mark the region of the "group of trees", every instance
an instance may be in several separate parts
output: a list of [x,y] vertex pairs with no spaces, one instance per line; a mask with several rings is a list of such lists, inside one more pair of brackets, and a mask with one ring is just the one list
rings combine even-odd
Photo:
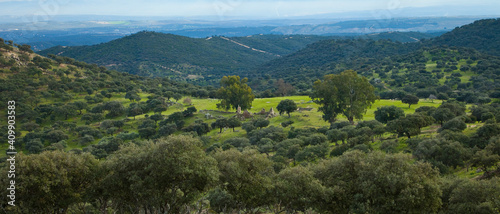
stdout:
[[[221,79],[221,89],[204,88],[173,82],[165,78],[150,79],[110,71],[105,68],[73,61],[68,58],[53,56],[56,61],[32,58],[30,68],[43,70],[45,76],[21,67],[7,76],[7,80],[0,79],[0,99],[19,99],[19,127],[28,132],[22,137],[17,131],[16,147],[26,149],[30,155],[18,154],[20,172],[16,176],[16,197],[20,198],[16,207],[7,206],[7,199],[0,202],[5,212],[30,213],[80,212],[84,213],[107,212],[130,213],[178,213],[211,211],[220,212],[264,212],[373,213],[430,212],[455,213],[493,213],[499,209],[498,200],[490,196],[500,194],[499,181],[496,176],[500,159],[500,107],[497,103],[472,106],[468,116],[464,102],[446,101],[438,107],[420,107],[412,114],[405,114],[402,109],[394,106],[384,106],[376,109],[374,121],[359,121],[368,107],[377,99],[375,87],[364,77],[351,70],[329,75],[314,83],[311,98],[320,105],[324,120],[331,122],[330,127],[312,128],[292,127],[288,129],[272,126],[268,120],[258,116],[244,122],[238,117],[216,117],[213,121],[196,118],[196,107],[177,104],[182,94],[214,95],[222,100],[218,107],[228,110],[238,108],[249,109],[255,97],[246,79],[231,75]],[[204,135],[213,129],[241,127],[246,133],[217,142]],[[476,167],[485,172],[478,181],[452,178],[451,174],[459,167]],[[291,115],[298,107],[293,100],[285,99],[277,107],[278,113]],[[422,129],[434,123],[440,125],[434,138],[418,137]],[[394,92],[410,107],[420,100],[411,95]],[[466,134],[462,132],[470,122],[483,121],[476,130]],[[64,153],[71,141],[78,142],[83,149],[73,149]],[[129,99],[132,103],[125,107],[116,97]],[[178,107],[179,111],[164,115],[165,110]],[[8,164],[4,161],[0,166],[6,175]],[[345,116],[349,121],[336,121],[339,115]],[[85,96],[84,101],[75,99],[76,95]],[[4,137],[7,132],[4,125],[0,134]],[[386,131],[396,135],[381,137]],[[1,177],[0,182],[7,184],[7,177]],[[148,93],[146,101],[138,95]],[[373,146],[380,143],[379,151]]]
[[[500,194],[500,180],[496,178],[477,181],[455,178],[439,177],[439,172],[428,163],[411,161],[411,156],[407,154],[388,154],[378,151],[371,152],[351,151],[340,156],[303,166],[276,168],[275,159],[252,149],[219,149],[209,153],[203,151],[201,141],[196,138],[180,135],[161,139],[127,144],[105,160],[97,160],[88,153],[78,154],[59,151],[50,151],[35,155],[19,154],[16,161],[21,169],[16,175],[16,199],[16,207],[6,205],[8,200],[2,200],[1,209],[9,213],[96,212],[117,212],[122,213],[155,212],[181,213],[211,210],[218,212],[280,212],[355,213],[441,212],[446,213],[492,213],[499,208],[494,196]],[[415,154],[418,158],[438,157],[453,161],[457,160],[424,152],[423,148],[433,140],[420,143]],[[456,145],[446,142],[437,142],[445,153],[448,148],[457,151]],[[3,175],[0,182],[6,185],[10,181]],[[0,170],[6,174],[9,166],[3,166]],[[8,190],[2,190],[5,198]]]
[[213,123],[211,124],[212,128],[219,128],[219,133],[222,133],[222,129],[225,128],[232,128],[233,130],[233,132],[236,127],[240,127],[242,124],[240,119],[236,117],[232,117],[228,119],[228,118],[223,117],[218,119]]
[[[211,87],[201,87],[173,81],[167,78],[146,78],[106,69],[105,67],[79,62],[67,57],[51,55],[52,59],[31,54],[32,52],[27,46],[7,44],[2,40],[0,50],[0,66],[5,74],[0,80],[0,99],[3,103],[9,100],[15,100],[17,104],[16,124],[28,133],[21,138],[21,132],[16,132],[18,139],[16,147],[34,154],[49,150],[65,149],[69,143],[81,147],[98,158],[104,158],[118,149],[117,144],[136,139],[140,137],[146,139],[169,135],[183,129],[183,119],[190,117],[197,111],[195,107],[189,107],[180,113],[181,117],[177,120],[171,119],[171,123],[162,123],[163,127],[158,125],[165,117],[161,114],[174,105],[180,106],[172,100],[179,101],[184,95],[193,95],[203,97],[211,96],[215,98],[215,89]],[[143,114],[147,121],[130,121],[126,117],[134,117]],[[131,101],[131,105],[126,105],[119,99],[124,97]],[[141,99],[140,95],[148,94],[147,99]],[[7,132],[1,132],[0,137],[5,138]],[[4,123],[0,128],[3,130],[7,128]]]
[[[338,74],[349,69],[353,69],[363,76],[367,77],[376,89],[376,94],[385,99],[402,99],[408,94],[423,99],[437,99],[445,100],[453,98],[470,103],[487,103],[498,94],[496,89],[499,76],[496,71],[500,64],[499,57],[484,54],[469,48],[441,46],[419,47],[416,43],[400,44],[387,41],[341,40],[331,41],[326,40],[314,44],[294,54],[271,62],[260,68],[254,75],[249,74],[252,80],[257,79],[252,86],[257,90],[263,91],[259,96],[266,97],[279,89],[273,86],[280,79],[294,86],[297,94],[309,95],[314,81],[328,74]],[[379,50],[375,53],[369,52]]]

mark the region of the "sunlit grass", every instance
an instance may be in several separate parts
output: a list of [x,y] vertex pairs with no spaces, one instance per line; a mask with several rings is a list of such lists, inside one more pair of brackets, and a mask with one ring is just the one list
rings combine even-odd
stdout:
[[[311,98],[307,96],[289,96],[287,97],[279,97],[255,99],[249,112],[258,117],[261,115],[255,115],[257,113],[264,109],[268,112],[272,107],[277,114],[278,112],[276,108],[281,100],[289,99],[295,101],[300,108],[314,108],[310,111],[292,112],[290,118],[285,114],[270,119],[270,126],[274,126],[281,127],[281,123],[287,121],[293,121],[294,123],[283,130],[288,131],[292,127],[303,128],[310,127],[319,128],[325,126],[329,126],[330,124],[322,119],[322,112],[317,111],[319,106],[315,103],[311,102]],[[410,114],[414,113],[416,109],[422,106],[431,106],[438,107],[442,101],[438,100],[431,101],[429,100],[420,100],[419,104],[413,105],[410,108],[399,100],[377,100],[365,113],[362,120],[374,120],[375,118],[374,113],[378,107],[394,105],[401,108],[406,114]],[[232,132],[231,128],[222,132],[224,133],[219,133],[219,129],[214,129],[208,134],[214,142],[220,142],[232,137],[241,136],[245,136],[246,132],[240,128],[236,128],[237,132]],[[213,110],[218,111],[216,104],[220,101],[213,99],[203,99],[191,98],[193,107],[194,106],[199,110]],[[205,113],[201,113],[197,112],[194,117],[186,120],[186,125],[193,123],[196,120],[200,120],[200,119],[209,124],[215,121],[215,119],[205,119]],[[234,116],[236,111],[232,109],[227,113],[209,112],[212,116],[217,117],[217,116],[230,117]],[[344,116],[339,116],[338,120],[343,121],[347,120]],[[251,119],[247,119],[249,122]]]

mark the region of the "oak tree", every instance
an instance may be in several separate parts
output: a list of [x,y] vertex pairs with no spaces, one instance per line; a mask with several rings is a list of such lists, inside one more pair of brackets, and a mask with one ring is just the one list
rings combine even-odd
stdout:
[[408,104],[409,106],[410,109],[411,107],[411,105],[414,104],[418,104],[419,100],[420,99],[416,96],[412,95],[408,94],[410,95],[407,95],[401,99],[402,103]]
[[248,79],[246,78],[240,79],[240,76],[224,76],[221,80],[220,85],[222,86],[218,90],[216,94],[219,99],[221,99],[221,103],[217,103],[217,107],[227,110],[232,109],[237,109],[239,105],[242,110],[249,109],[252,105],[253,100],[255,99],[255,95],[253,93],[251,88],[247,85]]
[[280,102],[277,107],[278,112],[279,110],[280,115],[286,112],[287,113],[289,118],[290,118],[290,113],[295,112],[293,111],[297,110],[297,106],[295,102],[293,100],[287,99],[280,101]]
[[377,97],[374,93],[374,88],[365,77],[358,76],[354,70],[348,70],[336,75],[332,74],[324,76],[323,80],[319,80],[314,83],[313,90],[311,97],[316,103],[320,105],[319,111],[323,112],[323,118],[325,121],[334,122],[339,114],[344,115],[352,124],[355,118],[361,120],[367,108],[374,103]]
[[386,123],[392,120],[397,119],[404,116],[405,115],[403,110],[401,108],[394,106],[381,106],[383,107],[378,107],[376,111],[374,112],[376,120],[382,123]]

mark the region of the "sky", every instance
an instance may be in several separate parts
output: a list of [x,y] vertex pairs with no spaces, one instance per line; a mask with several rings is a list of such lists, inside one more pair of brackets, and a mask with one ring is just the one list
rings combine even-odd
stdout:
[[267,0],[0,0],[0,15],[13,15],[32,16],[38,19],[46,19],[59,15],[104,15],[182,17],[212,16],[227,17],[240,17],[261,19],[270,18],[284,18],[306,16],[334,13],[349,13],[359,11],[385,11],[390,14],[401,15],[396,13],[406,8],[420,9],[431,8],[441,10],[440,15],[446,14],[475,16],[480,15],[500,15],[500,0],[478,0],[474,1],[466,0],[301,0],[281,0],[277,1]]

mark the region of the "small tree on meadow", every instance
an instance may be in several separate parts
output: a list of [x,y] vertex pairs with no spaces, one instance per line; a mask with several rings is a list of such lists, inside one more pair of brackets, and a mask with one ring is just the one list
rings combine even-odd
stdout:
[[219,118],[221,119],[217,119],[214,123],[211,124],[212,128],[218,128],[220,129],[219,133],[222,133],[222,129],[229,126],[228,121],[228,119],[226,118]]
[[278,104],[277,109],[281,115],[286,112],[287,113],[289,118],[290,118],[290,113],[294,112],[297,108],[297,106],[294,101],[293,101],[289,99],[285,99],[287,100],[283,100]]
[[412,95],[407,95],[401,99],[402,103],[408,104],[409,106],[410,109],[411,107],[411,105],[414,104],[418,104],[419,100],[420,99],[416,96]]
[[235,127],[240,127],[242,124],[240,119],[235,117],[231,117],[233,118],[229,118],[227,122],[228,122],[228,127],[233,129],[233,133],[235,131]]

